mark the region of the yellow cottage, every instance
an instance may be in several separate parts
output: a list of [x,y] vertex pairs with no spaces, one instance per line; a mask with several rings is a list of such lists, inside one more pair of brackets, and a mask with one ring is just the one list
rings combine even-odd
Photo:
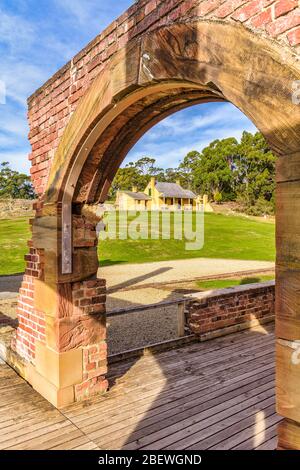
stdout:
[[116,204],[119,210],[135,211],[146,210],[169,210],[173,211],[180,210],[197,210],[212,211],[207,195],[202,196],[198,196],[190,190],[186,190],[181,187],[179,181],[175,183],[158,182],[152,177],[144,192],[138,192],[137,187],[133,187],[131,191],[117,191]]

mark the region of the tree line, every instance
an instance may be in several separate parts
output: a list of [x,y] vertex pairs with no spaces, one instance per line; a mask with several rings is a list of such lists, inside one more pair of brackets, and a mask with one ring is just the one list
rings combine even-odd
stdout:
[[154,176],[158,181],[171,182],[179,180],[183,188],[192,190],[198,194],[207,194],[212,201],[219,203],[229,201],[235,201],[243,212],[253,215],[274,214],[275,172],[275,164],[276,158],[263,136],[258,132],[254,134],[244,131],[240,140],[232,137],[213,141],[200,152],[195,150],[188,153],[178,167],[165,170],[156,166],[156,159],[149,157],[144,157],[135,162],[131,162],[117,172],[110,191],[110,197],[114,198],[117,190],[130,190],[134,185],[140,191],[144,190],[149,181],[149,177]]
[[[196,150],[189,152],[177,167],[165,169],[156,166],[156,159],[149,157],[144,157],[135,162],[131,162],[118,170],[111,187],[109,197],[114,200],[117,190],[131,190],[134,185],[139,191],[143,191],[147,185],[150,177],[154,176],[158,181],[167,182],[174,182],[178,180],[183,188],[192,190],[199,195],[207,194],[209,199],[218,203],[229,201],[235,201],[244,212],[254,215],[274,214],[275,170],[275,157],[261,133],[258,132],[254,134],[244,131],[240,141],[232,137],[213,141],[200,152]],[[36,196],[29,176],[10,169],[8,162],[3,162],[0,166],[0,198],[16,198],[31,199]]]
[[34,199],[35,197],[34,189],[33,188],[30,177],[27,175],[11,169],[8,162],[4,162],[0,164],[0,198],[4,199],[9,198],[18,199]]

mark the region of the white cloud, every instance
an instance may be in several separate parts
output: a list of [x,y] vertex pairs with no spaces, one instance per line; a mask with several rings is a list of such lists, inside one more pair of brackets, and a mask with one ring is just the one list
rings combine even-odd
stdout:
[[105,0],[55,0],[56,4],[67,13],[66,21],[73,24],[86,28],[88,27],[90,31],[95,31],[95,35],[98,34],[134,2],[131,0],[118,0],[118,2],[108,2]]
[[29,22],[24,18],[6,13],[3,9],[0,9],[0,29],[1,33],[0,42],[8,47],[10,53],[15,54],[30,48],[35,38],[35,27]]
[[[165,168],[177,166],[187,153],[192,150],[196,150],[200,151],[214,140],[226,138],[230,136],[240,139],[244,130],[255,132],[256,128],[239,110],[229,103],[218,105],[214,104],[206,105],[204,111],[199,107],[182,111],[163,121],[145,134],[129,153],[123,164],[124,165],[129,161],[135,161],[141,157],[146,155],[155,158],[158,166]],[[196,114],[199,110],[200,115]],[[166,129],[171,132],[165,132]]]
[[[185,111],[177,113],[167,118],[160,123],[149,133],[148,138],[152,140],[155,140],[160,137],[175,136],[185,135],[211,127],[222,127],[229,124],[234,128],[241,125],[241,121],[247,124],[248,120],[241,112],[230,103],[219,105],[213,111],[211,106],[211,108],[202,112],[201,105],[197,107],[197,114],[193,115]],[[189,111],[193,111],[191,107]]]
[[37,87],[43,83],[48,75],[46,70],[40,67],[23,60],[16,61],[16,60],[9,59],[0,64],[0,79],[4,81],[6,85],[6,90],[7,98],[10,98],[26,107],[26,102],[27,98]]
[[29,149],[24,149],[21,151],[16,151],[12,150],[8,151],[0,151],[0,163],[6,161],[10,163],[10,167],[15,170],[28,174],[29,174],[30,168],[30,163],[28,159]]
[[12,134],[18,137],[26,137],[28,132],[28,127],[26,119],[25,112],[19,112],[12,108],[7,105],[3,105],[0,107],[1,111],[0,118],[0,132]]

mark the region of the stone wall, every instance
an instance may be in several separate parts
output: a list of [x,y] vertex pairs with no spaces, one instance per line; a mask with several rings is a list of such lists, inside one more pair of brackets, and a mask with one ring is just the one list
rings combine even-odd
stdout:
[[192,333],[200,335],[209,333],[218,330],[238,325],[244,326],[274,320],[275,312],[275,281],[269,281],[267,282],[244,285],[226,289],[222,289],[206,292],[202,292],[191,295],[191,299],[187,304],[187,315],[188,325]]
[[300,50],[300,9],[296,0],[155,0],[139,0],[109,26],[29,98],[29,120],[30,128],[29,139],[33,150],[29,156],[32,166],[31,170],[32,180],[37,194],[42,195],[46,186],[52,160],[61,138],[72,114],[75,110],[80,99],[114,53],[124,47],[131,39],[135,38],[160,26],[167,25],[180,21],[187,21],[199,18],[203,19],[220,20],[231,23],[241,23],[249,29],[282,43],[295,51],[295,59]]

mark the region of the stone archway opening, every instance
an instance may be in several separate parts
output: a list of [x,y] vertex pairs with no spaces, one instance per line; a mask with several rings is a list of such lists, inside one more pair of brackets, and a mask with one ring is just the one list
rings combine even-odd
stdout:
[[[280,446],[299,448],[300,399],[296,392],[299,381],[299,369],[291,361],[290,351],[300,334],[297,287],[299,282],[298,251],[298,223],[294,215],[299,197],[300,113],[291,96],[292,85],[300,78],[300,69],[290,51],[252,33],[240,25],[198,20],[193,20],[162,27],[131,40],[126,46],[115,53],[85,93],[60,137],[33,224],[33,234],[27,269],[19,302],[19,324],[13,348],[28,362],[24,374],[29,382],[49,400],[59,407],[106,390],[105,295],[105,280],[95,278],[98,268],[95,226],[98,218],[93,206],[104,201],[115,173],[130,149],[145,132],[162,119],[178,110],[194,104],[213,101],[229,101],[239,108],[264,135],[271,148],[279,157],[277,176],[277,299],[276,326],[278,339],[277,352],[277,411],[288,419],[282,427]],[[26,314],[41,327],[40,334],[34,336],[31,343],[26,336]],[[28,291],[32,302],[27,306]]]

